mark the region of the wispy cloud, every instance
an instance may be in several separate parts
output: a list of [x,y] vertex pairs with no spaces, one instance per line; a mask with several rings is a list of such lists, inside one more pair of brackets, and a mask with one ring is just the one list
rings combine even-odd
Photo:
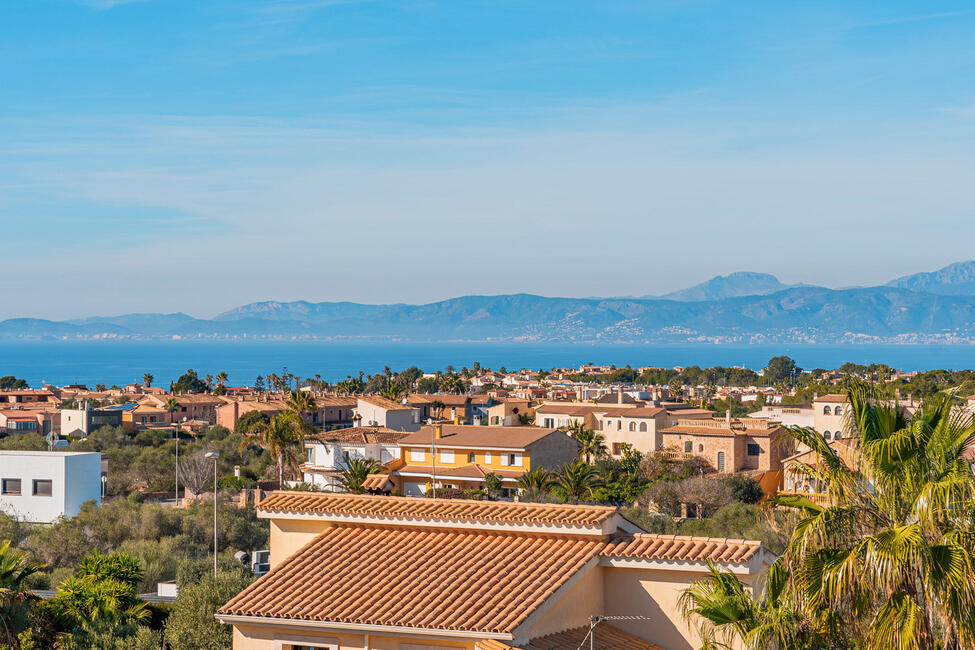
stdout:
[[956,11],[922,14],[884,19],[860,24],[855,27],[872,27],[889,25],[915,23],[929,21],[951,18],[975,14],[975,9],[965,9]]
[[80,0],[81,3],[94,9],[99,10],[108,10],[119,6],[138,3],[146,2],[150,0]]

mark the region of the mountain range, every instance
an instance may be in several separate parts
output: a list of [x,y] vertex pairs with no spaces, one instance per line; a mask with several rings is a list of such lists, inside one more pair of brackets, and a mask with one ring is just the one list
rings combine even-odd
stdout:
[[665,295],[634,298],[559,298],[522,294],[491,296],[467,296],[421,305],[398,304],[372,305],[347,302],[255,302],[230,310],[211,319],[200,319],[184,314],[135,314],[56,321],[18,318],[0,321],[0,339],[313,339],[326,340],[509,341],[602,343],[773,343],[924,342],[975,343],[975,261],[953,264],[937,271],[901,277],[882,286],[842,289],[784,284],[771,274],[745,272],[719,276],[701,284]]

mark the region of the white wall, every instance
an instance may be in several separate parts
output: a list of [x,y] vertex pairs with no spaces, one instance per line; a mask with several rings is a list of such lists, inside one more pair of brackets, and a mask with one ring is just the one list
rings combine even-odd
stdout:
[[[62,516],[69,517],[77,515],[83,502],[93,499],[100,504],[101,480],[101,454],[96,452],[88,452],[0,451],[0,479],[21,479],[20,495],[0,494],[0,510],[23,521],[43,523],[53,522]],[[33,484],[34,480],[50,480],[52,484],[51,496],[33,496]]]

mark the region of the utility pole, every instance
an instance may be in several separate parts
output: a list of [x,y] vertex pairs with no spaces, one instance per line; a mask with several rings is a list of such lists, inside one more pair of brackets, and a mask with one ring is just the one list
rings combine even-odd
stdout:
[[218,479],[218,460],[219,454],[216,452],[209,452],[205,454],[205,458],[213,459],[214,465],[214,479],[213,524],[213,533],[214,537],[213,548],[213,574],[216,579],[218,568],[218,558],[217,554],[218,548],[218,522],[217,513],[218,491],[217,487]]

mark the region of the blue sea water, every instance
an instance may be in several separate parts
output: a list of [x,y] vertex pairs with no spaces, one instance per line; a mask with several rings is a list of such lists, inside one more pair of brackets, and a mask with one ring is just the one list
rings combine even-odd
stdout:
[[227,371],[231,385],[251,385],[259,374],[280,373],[283,366],[299,377],[319,376],[333,382],[361,371],[374,374],[388,365],[395,371],[414,365],[431,372],[452,365],[459,369],[479,361],[483,367],[532,368],[572,367],[584,363],[669,367],[677,365],[722,366],[740,365],[760,370],[771,357],[781,354],[792,356],[802,368],[834,368],[848,361],[864,364],[882,362],[906,371],[939,368],[962,369],[975,367],[975,346],[915,345],[850,345],[842,346],[774,345],[729,346],[701,344],[676,346],[491,343],[419,343],[397,342],[350,343],[326,342],[143,341],[133,342],[91,341],[60,341],[0,342],[0,376],[11,375],[26,379],[31,386],[75,383],[119,385],[140,379],[145,372],[153,373],[157,385],[167,385],[189,367],[202,375]]

